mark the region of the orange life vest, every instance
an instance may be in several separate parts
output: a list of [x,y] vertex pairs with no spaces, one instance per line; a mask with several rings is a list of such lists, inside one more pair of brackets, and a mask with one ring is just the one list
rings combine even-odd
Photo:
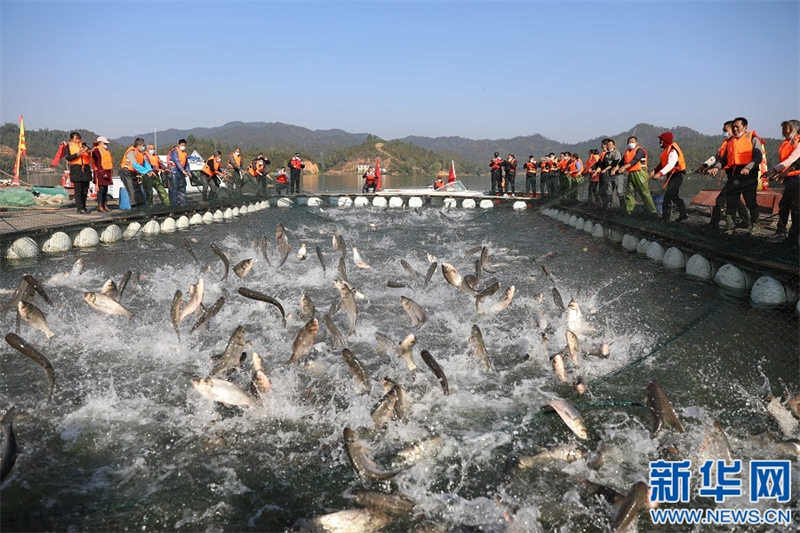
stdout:
[[[69,165],[90,165],[91,161],[90,155],[88,152],[77,157],[79,158],[69,161]],[[82,147],[81,144],[70,141],[68,144],[68,147],[70,155],[74,155],[79,154]]]
[[137,164],[142,165],[144,164],[144,153],[140,150],[131,145],[125,152],[123,156],[121,164],[121,168],[122,168],[131,172],[137,172],[133,165],[129,162],[128,158],[128,154],[133,150]]
[[301,159],[293,157],[290,161],[290,166],[296,170],[300,170],[301,169],[302,161]]
[[[241,169],[241,159],[242,161],[241,155],[235,155],[235,152],[231,154],[231,156],[236,164],[237,167]],[[233,169],[233,165],[230,164],[230,161],[228,167]]]
[[185,151],[181,151],[178,146],[174,146],[170,151],[167,157],[168,163],[172,164],[172,155],[171,157],[172,152],[177,151],[178,159],[182,167],[185,168],[188,157]]
[[282,184],[286,184],[287,182],[287,175],[284,173],[278,173],[275,177],[275,181],[278,183]]
[[[779,149],[779,157],[780,161],[782,161],[789,157],[792,152],[800,141],[800,134],[795,134],[795,136],[788,140],[784,140]],[[790,170],[783,175],[788,176],[796,176],[800,175],[800,170]],[[794,221],[791,222],[794,224]]]
[[502,164],[502,159],[499,157],[492,159],[490,165],[491,170],[497,170],[501,168]]
[[[624,164],[629,164],[633,159],[639,148],[644,152],[645,156],[644,166],[647,167],[647,153],[646,149],[642,147],[637,145],[637,147],[632,150],[631,149],[627,149],[623,157]],[[638,161],[630,166],[628,170],[631,172],[642,170],[642,162]]]
[[206,160],[202,170],[203,173],[210,177],[215,177],[221,166],[216,160],[216,156],[213,156]]
[[685,171],[686,165],[683,153],[678,144],[674,142],[662,149],[660,156],[660,168],[663,168],[667,165],[670,151],[674,149],[678,155],[678,162],[669,173],[672,174],[678,172]]
[[727,144],[730,139],[731,138],[726,138],[722,143],[719,149],[718,150],[718,158],[722,158],[724,156],[726,152],[726,148]]
[[364,176],[365,180],[367,184],[371,184],[375,182],[376,181],[376,177],[374,172],[366,172]]
[[101,158],[100,168],[97,168],[93,159],[92,162],[92,170],[98,170],[100,169],[105,170],[113,170],[113,164],[112,157],[110,151],[103,146],[99,145],[96,147],[100,154]]
[[577,164],[577,160],[571,160],[570,162],[569,160],[567,167],[569,175],[572,178],[576,178],[578,175]]
[[726,169],[735,166],[743,166],[752,162],[753,156],[753,137],[759,138],[753,131],[747,131],[739,137],[733,137],[728,140],[726,147]]
[[159,158],[157,154],[149,154],[148,152],[147,156],[150,163],[153,169],[156,170],[160,169],[161,165],[160,159]]
[[534,162],[527,161],[524,165],[524,167],[526,171],[526,173],[535,174],[537,166],[538,165]]

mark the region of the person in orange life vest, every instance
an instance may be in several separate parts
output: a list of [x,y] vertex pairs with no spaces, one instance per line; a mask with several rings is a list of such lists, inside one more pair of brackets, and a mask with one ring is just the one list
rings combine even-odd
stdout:
[[[727,195],[730,179],[728,179],[718,194],[712,212],[710,221],[707,227],[715,231],[719,229],[719,223],[726,212]],[[704,162],[698,170],[699,173],[708,173],[709,167],[715,163],[723,156],[726,151],[727,143],[732,137],[733,120],[724,123],[722,128],[724,139],[716,154],[712,156]],[[734,215],[738,213],[739,217],[743,220],[747,218],[747,208],[740,199],[737,203],[736,212],[730,215]]]
[[202,196],[203,200],[213,200],[217,198],[220,184],[220,178],[223,174],[222,167],[222,152],[216,151],[211,157],[207,159],[204,166],[201,171],[203,182]]
[[297,152],[288,163],[288,167],[290,168],[290,194],[300,194],[300,181],[301,171],[305,166],[300,157],[301,153]]
[[241,195],[244,182],[244,178],[242,170],[242,158],[240,149],[237,146],[228,158],[228,163],[230,191],[230,195]]
[[99,136],[96,141],[96,145],[91,152],[91,164],[94,171],[94,177],[97,187],[97,210],[100,212],[108,212],[107,200],[108,186],[112,185],[112,178],[113,162],[111,154],[108,148],[109,141],[103,136]]
[[638,139],[634,136],[628,137],[628,148],[623,155],[622,162],[622,166],[616,168],[614,173],[621,173],[628,172],[628,182],[626,187],[625,202],[625,209],[627,214],[631,214],[635,206],[635,195],[638,192],[646,210],[650,214],[656,214],[657,212],[649,187],[647,164],[647,153],[645,149],[638,145]]
[[726,151],[708,171],[713,177],[723,166],[729,174],[726,201],[726,233],[731,234],[735,231],[735,225],[732,214],[738,203],[741,194],[749,211],[745,219],[746,231],[751,234],[753,225],[758,219],[757,189],[758,181],[758,168],[763,158],[760,138],[752,131],[748,131],[748,123],[745,117],[737,117],[733,122],[733,136],[726,144]]
[[133,144],[127,148],[123,155],[119,176],[128,193],[131,207],[136,207],[145,205],[145,197],[141,185],[142,177],[152,172],[152,168],[148,159],[145,153],[147,149],[143,138],[136,138]]
[[168,154],[167,159],[169,168],[171,172],[170,176],[169,195],[171,206],[184,206],[187,204],[186,191],[186,179],[191,177],[188,161],[188,156],[186,152],[186,139],[180,139],[177,145],[172,148]]
[[248,173],[258,182],[259,190],[259,195],[262,196],[266,195],[267,179],[266,166],[270,164],[270,160],[264,157],[260,152],[257,157],[252,161],[248,169]]
[[145,174],[142,179],[142,184],[144,189],[146,205],[149,207],[153,207],[153,189],[155,188],[163,205],[167,206],[171,205],[169,197],[164,185],[164,178],[166,178],[166,168],[161,162],[157,154],[153,144],[148,144],[147,147],[146,157],[152,168],[152,173]]
[[662,207],[662,219],[669,223],[673,204],[678,208],[679,215],[675,222],[680,222],[688,218],[685,202],[679,196],[681,183],[685,175],[686,165],[683,153],[678,144],[674,142],[674,135],[670,132],[665,132],[658,136],[661,150],[659,163],[649,174],[655,179],[667,178],[662,188],[664,192]]
[[491,173],[491,189],[490,194],[494,195],[498,193],[502,194],[502,167],[503,163],[502,159],[499,155],[499,152],[495,152],[494,155],[489,164]]
[[438,190],[443,188],[446,186],[446,182],[444,180],[442,176],[437,176],[437,177],[432,186],[434,190]]
[[362,193],[374,193],[376,189],[377,183],[377,178],[375,174],[375,170],[373,167],[369,167],[365,173],[361,176],[364,180],[364,184],[362,188]]
[[598,149],[590,149],[587,156],[587,159],[583,174],[589,177],[588,197],[590,202],[595,205],[600,205],[600,197],[598,192],[599,182],[599,173],[597,169],[600,157]]
[[600,179],[599,187],[602,206],[602,210],[612,207],[614,196],[616,194],[618,205],[622,206],[624,202],[624,197],[627,180],[626,176],[622,174],[618,176],[614,176],[614,169],[619,165],[622,158],[620,151],[616,148],[615,141],[610,138],[604,139],[605,147],[605,151],[599,165]]
[[74,131],[70,133],[70,140],[67,145],[65,156],[68,162],[70,179],[73,184],[74,190],[74,195],[78,214],[88,214],[86,207],[86,201],[89,189],[89,184],[92,179],[91,170],[91,159],[88,147],[82,141],[81,135]]
[[553,174],[554,168],[554,153],[549,153],[547,156],[543,157],[540,165],[541,169],[541,193],[549,196],[553,196],[557,190]]
[[785,139],[779,147],[779,163],[764,175],[769,179],[782,179],[784,184],[783,193],[779,205],[779,213],[776,234],[782,236],[786,235],[786,230],[789,218],[791,215],[791,225],[786,241],[797,247],[800,234],[800,177],[800,120],[788,120],[781,123],[782,133]]
[[538,163],[536,161],[534,155],[529,155],[529,159],[523,166],[525,170],[526,176],[525,192],[528,197],[533,197],[537,190],[536,180]]
[[287,179],[286,168],[282,167],[275,175],[275,180],[276,194],[286,194],[288,186],[287,183]]
[[559,192],[569,190],[570,184],[567,175],[567,167],[569,163],[569,158],[570,154],[566,152],[559,153],[559,158],[556,165],[559,187]]
[[517,164],[514,154],[509,154],[503,164],[505,173],[504,180],[505,184],[504,191],[507,194],[515,195],[515,183]]

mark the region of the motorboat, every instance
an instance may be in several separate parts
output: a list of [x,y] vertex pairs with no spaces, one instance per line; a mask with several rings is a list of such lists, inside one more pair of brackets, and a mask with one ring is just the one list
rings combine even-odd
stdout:
[[394,196],[398,195],[413,196],[431,196],[460,197],[478,197],[486,194],[482,191],[468,189],[459,179],[445,184],[445,185],[437,189],[431,185],[427,187],[383,189],[376,194],[383,196]]

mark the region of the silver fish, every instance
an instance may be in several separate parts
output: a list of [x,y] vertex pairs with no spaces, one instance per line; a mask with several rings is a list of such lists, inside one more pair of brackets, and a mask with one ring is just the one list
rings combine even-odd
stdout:
[[46,402],[49,403],[52,396],[55,384],[55,372],[54,368],[48,359],[33,345],[29,343],[14,333],[8,333],[5,337],[6,342],[21,353],[32,359],[38,364],[44,368],[47,374],[50,385]]
[[[53,302],[47,294],[42,284],[35,277],[28,273],[23,274],[23,278],[33,290],[35,290],[45,301],[47,303],[52,306]],[[26,298],[25,297],[26,301],[30,301],[30,298]]]
[[323,254],[321,249],[318,245],[315,247],[316,255],[323,269],[323,273],[325,273],[327,269]]
[[190,286],[189,296],[189,300],[178,316],[178,322],[181,323],[185,318],[194,313],[200,308],[204,294],[204,278],[198,278],[197,284]]
[[323,316],[323,322],[328,332],[332,339],[332,343],[334,347],[345,348],[349,347],[348,341],[344,338],[338,328],[335,324],[328,313]]
[[489,257],[488,248],[484,246],[481,250],[480,260],[481,264],[481,268],[482,270],[491,274],[496,272],[489,267]]
[[395,411],[395,407],[398,399],[396,390],[393,388],[380,399],[378,403],[370,413],[376,427],[381,427],[387,423],[393,416]]
[[338,263],[337,267],[339,279],[343,281],[347,281],[348,280],[347,276],[346,265],[344,257],[340,257]]
[[370,389],[369,381],[361,363],[347,347],[342,350],[342,355],[347,365],[354,375],[356,379],[363,387],[366,391]]
[[401,295],[400,301],[403,308],[411,320],[414,327],[420,327],[427,321],[427,313],[418,303],[411,299]]
[[306,259],[307,259],[308,254],[307,250],[307,246],[305,242],[304,241],[301,245],[301,246],[296,255],[297,259],[302,261]]
[[132,313],[115,300],[104,295],[92,292],[84,292],[83,297],[87,304],[104,314],[131,317]]
[[292,344],[292,355],[288,363],[294,363],[307,355],[313,347],[315,339],[319,329],[319,324],[317,318],[312,318],[301,328]]
[[280,259],[278,267],[282,266],[285,262],[291,249],[289,245],[284,226],[280,222],[276,226],[276,241]]
[[784,436],[791,438],[795,436],[800,422],[792,416],[789,410],[782,405],[778,398],[772,397],[768,397],[766,400],[766,410],[776,422]]
[[352,245],[353,257],[354,263],[358,268],[365,269],[371,269],[370,265],[365,262],[358,251],[356,246]]
[[251,407],[255,403],[254,399],[238,386],[228,381],[222,379],[211,377],[202,379],[196,378],[191,380],[191,383],[198,392],[205,397],[219,403],[230,406],[245,407]]
[[117,301],[121,301],[125,290],[132,276],[133,272],[129,269],[123,276],[118,286],[118,293],[116,297]]
[[225,254],[215,243],[211,243],[210,246],[214,252],[220,259],[223,263],[224,267],[224,273],[221,281],[226,279],[228,275],[230,267],[230,262]]
[[192,327],[189,333],[193,332],[204,325],[208,325],[209,321],[219,312],[221,308],[224,304],[226,300],[225,296],[220,296],[214,304],[210,308],[206,309],[197,321]]
[[402,259],[400,261],[401,265],[405,271],[408,276],[417,281],[422,275],[414,269],[409,263]]
[[182,302],[182,293],[180,290],[176,290],[172,302],[170,310],[170,316],[173,327],[175,331],[180,339],[180,317]]
[[495,303],[489,310],[490,313],[496,313],[508,307],[511,303],[514,297],[515,293],[515,286],[511,285],[506,291],[504,299],[499,302]]
[[578,355],[579,347],[577,335],[568,329],[565,334],[567,343],[566,350],[571,360],[576,364],[578,364]]
[[0,483],[6,478],[12,469],[17,459],[17,447],[16,438],[13,429],[13,422],[15,415],[15,407],[12,406],[6,413],[0,421],[0,425],[3,431],[4,441],[2,455],[2,459],[0,459]]
[[469,340],[469,344],[472,350],[473,354],[482,365],[486,371],[491,371],[491,365],[483,339],[481,330],[477,324],[473,324]]
[[309,531],[324,533],[376,533],[384,530],[395,521],[389,514],[371,509],[346,509],[314,517],[310,522]]
[[651,432],[654,436],[661,428],[665,424],[671,427],[682,434],[685,431],[663,389],[655,380],[650,380],[647,385],[646,392],[646,402],[648,409],[653,417],[654,424]]
[[272,387],[271,383],[264,371],[262,357],[257,353],[252,351],[251,360],[252,358],[253,374],[251,380],[251,382],[255,390],[258,395],[263,395],[267,394],[271,391]]
[[586,386],[582,376],[577,376],[573,381],[573,386],[576,392],[580,395],[585,394],[586,390]]
[[435,261],[430,263],[429,267],[426,274],[423,285],[423,288],[427,288],[431,280],[434,273],[437,269],[437,261],[436,263]]
[[557,287],[553,287],[552,292],[552,294],[553,300],[555,304],[559,309],[564,310],[565,308],[564,302],[560,292]]
[[573,432],[580,439],[584,440],[588,438],[588,434],[586,426],[580,414],[574,406],[566,400],[557,398],[552,400],[546,404],[554,409],[564,422]]
[[286,327],[286,314],[282,305],[279,301],[272,297],[254,290],[249,289],[244,287],[240,287],[237,292],[244,297],[269,303],[277,308],[281,314],[283,327]]
[[346,244],[344,239],[341,235],[335,234],[332,239],[332,244],[334,251],[338,251],[342,257],[346,256]]
[[729,463],[733,462],[734,458],[726,435],[719,423],[715,421],[710,431],[707,432],[698,448],[698,454],[701,458],[701,463],[707,460],[713,460],[722,459]]
[[0,311],[4,312],[12,309],[17,310],[18,302],[23,300],[28,301],[32,301],[35,296],[34,289],[29,284],[24,277],[20,281],[15,292],[10,299],[5,303]]
[[347,315],[349,323],[349,327],[347,335],[349,336],[355,333],[358,317],[358,308],[355,300],[355,296],[349,285],[345,281],[337,280],[332,281],[338,290],[339,290],[341,299],[341,307]]
[[585,457],[587,453],[583,447],[573,443],[574,444],[562,444],[549,449],[541,447],[537,448],[537,453],[533,455],[520,456],[517,461],[517,467],[521,469],[530,468],[534,466],[550,463],[556,461],[561,461],[570,463]]
[[369,479],[376,480],[386,480],[391,478],[400,473],[400,470],[388,471],[381,470],[374,461],[371,450],[365,445],[358,442],[354,431],[349,428],[344,428],[343,434],[348,457],[354,469],[359,476]]
[[116,284],[112,279],[108,279],[103,285],[101,289],[100,294],[116,300],[118,295],[118,289]]
[[403,495],[396,495],[364,490],[353,490],[350,495],[357,504],[367,508],[388,513],[394,516],[404,516],[410,514],[413,510],[415,503]]
[[259,241],[259,246],[263,257],[267,263],[267,265],[272,266],[268,256],[272,255],[272,246],[271,241],[264,234]]
[[239,366],[245,342],[245,331],[244,327],[240,325],[234,331],[231,336],[224,352],[218,358],[210,374],[212,377],[226,374],[230,370]]
[[45,314],[37,307],[33,304],[25,301],[20,301],[18,304],[18,311],[21,318],[32,327],[42,332],[49,339],[54,336],[54,334],[47,323]]
[[388,393],[389,391],[394,390],[397,396],[397,401],[395,404],[394,409],[395,417],[406,423],[408,420],[407,416],[410,409],[410,403],[409,396],[405,389],[400,385],[387,377],[383,377],[382,384],[384,391]]
[[481,252],[484,247],[481,245],[479,245],[474,247],[467,250],[464,255],[463,260],[466,261],[469,257],[469,256],[479,252]]
[[395,457],[392,462],[393,465],[402,466],[410,465],[418,462],[425,457],[434,453],[444,446],[444,439],[440,436],[433,436],[413,443],[405,448],[396,453]]
[[413,359],[413,347],[416,342],[416,336],[413,334],[408,334],[396,347],[397,352],[406,363],[410,371],[413,372],[418,368]]
[[615,531],[622,531],[629,527],[638,517],[639,511],[647,506],[648,496],[648,487],[646,483],[639,481],[634,484],[626,496],[615,518],[612,526]]
[[449,395],[449,387],[448,382],[443,370],[439,364],[427,350],[422,350],[421,355],[422,359],[438,379],[445,395]]
[[551,359],[554,374],[558,381],[562,383],[568,383],[568,379],[566,373],[564,363],[563,356],[560,352],[553,355]]
[[461,288],[463,280],[462,276],[454,266],[448,263],[442,263],[441,265],[442,273],[446,281],[451,285],[459,289]]
[[199,264],[199,260],[196,255],[190,243],[186,238],[182,238],[182,244],[184,248],[190,256],[191,256],[195,263]]
[[236,264],[233,268],[235,274],[242,280],[250,271],[254,262],[254,258],[243,260]]
[[316,311],[314,304],[310,297],[303,293],[300,298],[300,309],[299,318],[306,321],[311,319],[315,315]]
[[500,287],[499,282],[494,282],[475,294],[476,310],[481,315],[483,312],[482,304],[487,297],[492,295],[498,291]]

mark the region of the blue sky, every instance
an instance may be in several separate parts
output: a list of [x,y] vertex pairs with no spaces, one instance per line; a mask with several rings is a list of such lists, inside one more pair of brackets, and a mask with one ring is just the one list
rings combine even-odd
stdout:
[[474,2],[470,1],[298,2],[187,1],[171,2],[0,0],[2,72],[0,109],[2,122],[14,121],[23,113],[28,129],[90,129],[111,137],[171,128],[214,127],[229,121],[278,121],[316,129],[340,128],[352,132],[371,132],[388,139],[412,135],[502,138],[538,133],[562,141],[577,141],[624,130],[641,121],[666,126],[685,125],[706,133],[718,133],[724,119],[746,115],[755,131],[777,138],[781,120],[800,117],[800,1],[694,2]]

